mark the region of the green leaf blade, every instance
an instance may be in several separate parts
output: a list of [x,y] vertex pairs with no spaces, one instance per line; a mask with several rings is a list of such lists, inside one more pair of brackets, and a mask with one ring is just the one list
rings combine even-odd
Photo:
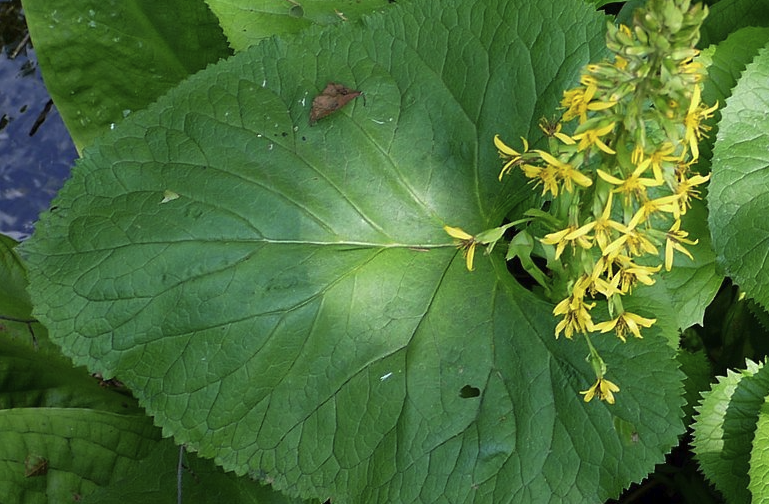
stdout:
[[[100,367],[130,384],[167,434],[240,474],[251,473],[295,495],[345,502],[436,501],[450,494],[458,501],[485,503],[605,500],[650,471],[681,433],[681,380],[668,339],[675,335],[676,320],[664,313],[640,345],[605,336],[595,342],[612,369],[628,371],[618,404],[584,403],[580,394],[595,378],[577,342],[555,341],[552,308],[515,283],[499,257],[478,254],[472,274],[442,225],[450,224],[474,234],[496,225],[531,189],[498,182],[499,159],[491,138],[504,127],[523,135],[559,102],[550,90],[571,86],[588,55],[602,56],[603,18],[583,6],[544,2],[515,10],[507,1],[480,6],[457,2],[417,2],[397,15],[369,18],[363,28],[308,32],[288,43],[276,38],[194,76],[147,111],[135,114],[80,162],[57,202],[58,209],[42,218],[36,236],[26,245],[38,314],[76,361]],[[309,127],[309,102],[331,80],[364,91],[367,95]],[[550,44],[574,36],[568,57]],[[309,55],[305,48],[311,39],[321,50]],[[168,190],[180,197],[163,203]]]

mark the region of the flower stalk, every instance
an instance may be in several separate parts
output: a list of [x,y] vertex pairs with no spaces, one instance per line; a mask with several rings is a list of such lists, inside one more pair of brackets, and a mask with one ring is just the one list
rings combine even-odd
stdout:
[[[577,333],[585,336],[597,382],[583,393],[585,402],[597,397],[611,404],[619,387],[604,378],[606,367],[588,337],[591,332],[612,332],[624,342],[629,334],[642,339],[642,330],[651,327],[657,320],[627,311],[623,306],[622,297],[631,296],[637,284],[652,285],[662,266],[670,272],[678,254],[694,260],[689,249],[697,244],[682,227],[681,219],[709,176],[691,173],[700,156],[699,144],[711,128],[706,124],[718,106],[701,103],[701,85],[706,70],[696,59],[700,25],[708,13],[706,6],[690,6],[690,0],[649,0],[646,8],[635,13],[633,27],[609,24],[606,39],[612,58],[585,66],[578,87],[565,91],[561,103],[564,110],[559,121],[541,121],[540,126],[549,139],[549,150],[530,149],[529,142],[522,137],[522,150],[515,150],[495,135],[494,142],[504,163],[499,180],[519,170],[541,194],[541,204],[530,213],[536,220],[525,231],[538,237],[549,271],[544,290],[554,296],[556,323],[555,335],[572,339]],[[610,320],[594,321],[591,311],[601,299],[606,302]],[[466,247],[481,243],[477,236]]]

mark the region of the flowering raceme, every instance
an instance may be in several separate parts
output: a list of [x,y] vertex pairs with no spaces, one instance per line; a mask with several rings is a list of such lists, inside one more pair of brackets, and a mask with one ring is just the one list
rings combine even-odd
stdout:
[[[608,25],[607,46],[613,55],[612,59],[585,66],[579,86],[564,92],[561,121],[541,121],[540,126],[548,137],[549,149],[530,149],[528,140],[523,139],[521,152],[509,146],[497,135],[493,140],[504,163],[499,180],[519,170],[535,187],[542,186],[540,205],[526,213],[532,217],[503,227],[527,222],[526,232],[539,237],[539,251],[547,263],[549,273],[533,275],[557,303],[552,313],[559,318],[554,335],[572,339],[576,334],[584,335],[596,375],[596,383],[583,393],[585,402],[595,397],[612,404],[619,387],[605,378],[606,367],[590,340],[590,332],[612,332],[624,342],[629,334],[642,339],[642,328],[650,328],[657,320],[624,310],[622,298],[631,295],[636,284],[652,285],[663,264],[668,272],[673,266],[676,252],[693,260],[689,247],[697,245],[681,227],[681,219],[698,193],[697,188],[710,178],[690,172],[700,155],[698,142],[707,136],[707,123],[717,107],[702,104],[701,85],[706,70],[695,59],[700,26],[707,13],[707,7],[691,6],[689,0],[650,0],[644,10],[635,13],[633,27]],[[470,270],[475,244],[495,243],[503,233],[497,231],[495,240],[478,240],[478,236],[491,234],[491,229],[475,237],[446,226],[447,233],[458,239],[467,256]],[[606,301],[610,320],[594,321],[591,311],[599,300]],[[669,16],[671,7],[679,11],[680,16]]]

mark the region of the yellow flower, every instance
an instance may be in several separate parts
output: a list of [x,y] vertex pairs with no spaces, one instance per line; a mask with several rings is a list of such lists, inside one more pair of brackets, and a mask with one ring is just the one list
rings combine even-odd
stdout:
[[[603,275],[610,280],[611,284],[616,285],[623,294],[631,292],[636,282],[640,282],[646,285],[652,285],[656,282],[652,277],[654,273],[660,271],[662,265],[655,267],[643,266],[635,264],[628,256],[620,255],[613,257],[603,255],[596,263],[591,274],[591,278],[595,280]],[[619,275],[619,279],[615,278]]]
[[615,275],[611,282],[608,281],[600,277],[594,278],[590,287],[591,294],[599,293],[605,296],[607,299],[616,294],[622,295],[624,293],[618,288],[621,275]]
[[443,226],[446,233],[459,241],[458,246],[462,251],[466,259],[466,266],[469,271],[473,271],[473,264],[475,252],[478,243],[473,236],[467,233],[460,228],[448,226]]
[[538,179],[535,185],[543,184],[542,197],[549,191],[550,191],[553,197],[557,197],[560,191],[558,181],[558,170],[553,166],[540,167],[528,164],[524,164],[520,166],[526,177],[534,180]]
[[676,194],[673,194],[644,202],[633,217],[628,225],[629,228],[633,228],[640,223],[647,221],[650,216],[658,212],[664,212],[676,215],[679,213],[679,202],[680,196]]
[[[583,246],[583,248],[591,248],[592,244],[593,236],[588,236],[588,234],[596,225],[596,221],[592,221],[576,229],[572,227],[557,233],[546,235],[545,240],[548,236],[552,236],[551,240],[564,231],[571,231],[566,234],[559,237],[558,241],[548,244],[554,244],[561,240],[565,241],[565,242],[578,240],[577,243],[584,244],[588,244],[588,246]],[[557,250],[556,259],[560,256]]]
[[610,404],[615,404],[614,393],[621,391],[618,386],[612,382],[603,378],[598,378],[595,384],[587,390],[579,392],[585,396],[583,401],[588,402],[597,396],[601,401],[605,401]]
[[674,250],[677,250],[683,253],[693,261],[694,259],[690,252],[683,247],[682,243],[690,245],[696,245],[699,241],[694,239],[694,241],[687,239],[688,233],[680,230],[681,221],[678,218],[666,234],[665,261],[665,267],[666,271],[670,271],[672,267],[673,261]]
[[675,148],[670,142],[665,142],[660,148],[649,156],[650,165],[653,171],[654,178],[658,180],[664,180],[663,167],[663,163],[676,163],[680,160],[680,156],[673,155]]
[[625,197],[625,203],[628,207],[631,202],[631,195],[638,201],[646,201],[646,188],[661,185],[665,182],[652,178],[642,178],[641,176],[648,167],[650,162],[649,160],[644,160],[627,179],[623,180],[607,173],[600,169],[597,170],[598,175],[604,180],[618,187],[612,191],[618,193],[624,193]]
[[525,138],[521,137],[524,146],[523,153],[519,153],[502,142],[498,135],[495,135],[494,142],[499,152],[500,157],[506,160],[506,161],[499,175],[499,180],[501,181],[503,176],[509,173],[515,165],[522,163],[522,155],[528,151],[528,143]]
[[594,325],[594,330],[604,333],[614,330],[619,338],[624,342],[626,341],[626,335],[629,330],[636,338],[642,338],[639,327],[640,326],[648,328],[656,322],[656,319],[648,319],[629,312],[624,312],[614,319],[606,322],[602,322]]
[[618,55],[615,55],[615,61],[613,65],[616,68],[621,71],[625,71],[627,69],[628,65],[628,60]]
[[706,125],[701,124],[702,121],[712,117],[713,112],[718,108],[718,103],[709,108],[700,103],[701,95],[700,85],[698,83],[694,88],[693,94],[687,114],[684,120],[685,132],[684,139],[684,143],[688,144],[692,157],[692,161],[697,160],[699,156],[698,143],[703,137],[707,137],[706,132],[712,128]]
[[618,222],[614,221],[610,218],[611,214],[613,199],[613,195],[609,193],[606,204],[602,213],[599,218],[582,226],[565,237],[568,240],[572,240],[591,231],[594,231],[594,238],[598,244],[603,254],[606,247],[613,239],[613,235],[612,231],[619,231],[624,233],[628,231],[626,226]]
[[648,286],[652,285],[656,282],[652,277],[654,273],[659,272],[662,266],[653,267],[637,265],[628,258],[624,256],[620,256],[620,268],[617,274],[621,275],[619,283],[619,287],[624,293],[628,293],[632,291],[632,287],[638,282]]
[[694,83],[701,81],[703,76],[705,72],[705,67],[701,62],[697,61],[698,62],[693,61],[693,57],[697,56],[700,51],[692,49],[693,53],[692,57],[687,58],[679,63],[679,71],[684,74],[692,75]]
[[690,202],[691,198],[695,198],[699,199],[699,192],[696,188],[696,186],[707,182],[710,178],[711,173],[705,176],[700,175],[696,175],[687,178],[684,174],[679,176],[679,180],[675,190],[675,194],[680,197],[679,208],[679,214],[673,214],[677,218],[681,215],[686,213],[687,209],[691,206]]
[[558,176],[563,182],[563,187],[565,191],[570,192],[573,190],[572,182],[584,187],[588,187],[592,184],[592,180],[569,164],[559,160],[547,152],[540,150],[534,150],[549,166],[554,168]]
[[587,107],[597,89],[595,85],[584,88],[578,87],[570,90],[564,91],[564,96],[561,102],[562,107],[567,108],[563,115],[563,121],[567,122],[576,117],[580,117],[580,122],[585,122],[587,119]]
[[586,333],[592,331],[593,327],[592,320],[589,311],[596,303],[585,304],[583,299],[574,299],[570,297],[560,302],[556,307],[553,312],[555,316],[564,315],[564,318],[556,325],[555,335],[557,339],[562,331],[568,339],[572,339],[574,332]]
[[592,247],[592,238],[585,234],[577,233],[578,230],[573,226],[571,226],[563,230],[553,233],[548,234],[540,240],[543,244],[551,245],[555,245],[556,247],[555,259],[557,260],[563,252],[567,244],[571,244],[573,246],[576,244],[587,250]]
[[580,80],[584,87],[578,87],[564,92],[564,97],[561,102],[562,107],[567,108],[563,115],[563,121],[567,122],[576,117],[580,118],[580,124],[587,122],[587,111],[593,111],[604,110],[613,106],[618,102],[612,101],[592,101],[594,96],[597,91],[597,84],[594,78],[584,74]]
[[559,122],[552,123],[545,118],[543,118],[538,124],[541,130],[549,137],[554,137],[558,139],[565,144],[570,145],[575,145],[576,143],[571,137],[566,134],[561,132],[562,124]]
[[603,252],[607,256],[612,257],[616,256],[623,252],[628,253],[625,255],[636,256],[640,256],[646,254],[658,255],[658,251],[652,242],[646,237],[644,233],[629,226],[628,226],[622,235],[614,241],[606,246]]
[[628,39],[632,39],[633,37],[632,31],[631,31],[630,27],[624,24],[620,23],[618,27],[619,32],[621,32]]
[[562,331],[568,339],[572,338],[574,332],[586,333],[593,330],[593,325],[589,310],[595,306],[595,303],[586,304],[584,301],[586,290],[590,284],[590,277],[584,276],[577,281],[572,290],[572,294],[560,302],[556,306],[553,311],[554,316],[563,315],[563,319],[556,325],[555,336],[557,339]]
[[595,145],[604,152],[613,155],[617,153],[603,142],[600,137],[605,136],[613,130],[616,123],[613,122],[605,126],[597,129],[589,129],[581,133],[573,135],[573,140],[580,140],[578,147],[578,151],[584,150],[593,145]]

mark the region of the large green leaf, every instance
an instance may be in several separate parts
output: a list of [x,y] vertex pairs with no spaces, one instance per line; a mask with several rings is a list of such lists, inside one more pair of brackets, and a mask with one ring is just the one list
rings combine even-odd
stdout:
[[133,111],[142,109],[187,76],[229,54],[226,41],[216,21],[203,0],[123,0],[119,2],[105,2],[98,0],[23,0],[24,11],[46,85],[78,149],[82,149]]
[[769,51],[763,49],[751,64],[747,67],[722,112],[722,118],[713,158],[713,175],[708,196],[713,243],[720,263],[737,284],[765,308],[769,307],[769,269],[767,265],[767,249],[769,245],[769,220],[764,218],[769,210],[769,121],[764,112],[769,104]]
[[242,50],[267,37],[278,34],[295,33],[314,24],[327,25],[344,22],[352,22],[362,15],[384,7],[395,1],[391,0],[212,0],[206,0],[212,11],[216,14],[232,48],[238,51]]
[[[573,84],[583,63],[602,56],[604,20],[584,6],[544,0],[521,5],[500,0],[481,3],[417,1],[368,19],[365,26],[306,32],[296,38],[268,41],[198,74],[148,109],[133,115],[87,154],[27,246],[35,311],[74,360],[119,376],[134,389],[163,431],[238,473],[250,473],[300,496],[332,497],[334,502],[579,502],[603,500],[649,472],[681,433],[681,378],[669,341],[676,338],[677,321],[663,303],[647,297],[631,308],[660,320],[643,340],[623,344],[609,335],[595,340],[621,389],[615,406],[582,403],[580,393],[595,381],[581,342],[555,341],[552,308],[514,282],[500,256],[477,257],[472,274],[441,226],[451,223],[474,233],[494,225],[531,190],[518,179],[498,184],[499,161],[491,140],[494,133],[528,136],[540,117],[555,110],[562,89]],[[331,79],[364,91],[365,96],[310,127],[310,101]]]

